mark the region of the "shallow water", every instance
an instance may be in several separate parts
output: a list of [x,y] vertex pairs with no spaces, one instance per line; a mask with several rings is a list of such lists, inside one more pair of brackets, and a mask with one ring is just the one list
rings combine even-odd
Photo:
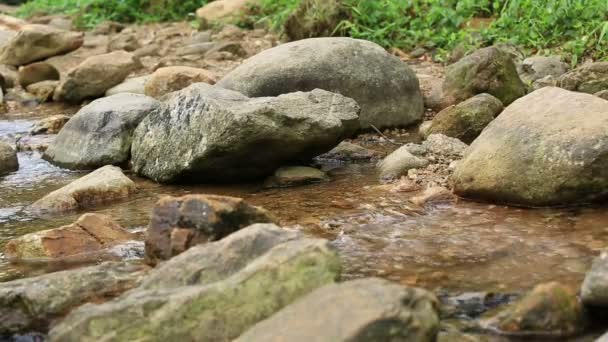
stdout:
[[[108,214],[130,229],[142,229],[147,224],[149,211],[160,196],[194,193],[210,193],[243,197],[253,204],[262,206],[274,213],[282,225],[295,227],[311,234],[331,239],[344,259],[346,279],[368,276],[384,277],[404,284],[420,286],[431,289],[517,291],[529,288],[541,282],[556,280],[578,287],[594,256],[608,244],[608,214],[604,208],[554,209],[523,209],[483,204],[460,200],[455,203],[433,203],[420,208],[407,200],[416,193],[392,193],[379,185],[373,164],[353,164],[349,165],[324,165],[331,175],[332,182],[301,187],[278,189],[264,189],[261,184],[222,186],[162,186],[133,176],[140,189],[138,195],[128,201],[90,211]],[[0,251],[9,239],[31,232],[60,226],[74,221],[82,212],[59,217],[37,218],[27,210],[29,204],[84,174],[55,167],[44,161],[35,153],[19,153],[20,171],[0,179]],[[10,264],[0,252],[0,282],[54,269]],[[0,139],[28,132],[34,117],[0,118]]]

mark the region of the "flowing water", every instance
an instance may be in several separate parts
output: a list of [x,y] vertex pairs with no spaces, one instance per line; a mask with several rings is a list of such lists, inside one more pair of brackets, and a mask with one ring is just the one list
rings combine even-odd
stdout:
[[[608,244],[608,213],[602,208],[552,209],[519,209],[460,200],[456,202],[432,203],[418,207],[407,200],[416,193],[394,193],[379,185],[373,164],[328,165],[323,165],[332,178],[331,182],[291,188],[266,189],[260,184],[246,184],[227,186],[164,186],[131,176],[140,188],[138,195],[128,201],[92,210],[111,215],[129,229],[143,229],[147,224],[149,211],[160,196],[196,193],[210,193],[243,197],[253,204],[262,206],[274,213],[283,225],[297,228],[314,235],[331,239],[343,257],[345,266],[344,277],[348,279],[365,276],[379,276],[405,284],[434,289],[440,288],[458,291],[515,291],[527,289],[541,282],[556,280],[578,287],[594,256]],[[35,200],[85,174],[57,168],[42,160],[38,153],[19,153],[20,170],[0,179],[0,251],[9,239],[28,233],[72,223],[82,212],[57,217],[37,218],[26,209]],[[15,135],[27,133],[36,119],[49,113],[32,113],[0,117],[0,139],[14,139]],[[48,271],[53,269],[11,264],[0,254],[0,282]]]

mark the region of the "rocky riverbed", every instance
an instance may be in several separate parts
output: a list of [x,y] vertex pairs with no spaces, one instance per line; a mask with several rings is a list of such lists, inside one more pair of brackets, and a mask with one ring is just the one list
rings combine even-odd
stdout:
[[[608,64],[598,62],[570,70],[555,57],[524,58],[501,45],[474,51],[447,67],[394,50],[392,55],[373,43],[345,38],[318,38],[286,43],[264,30],[243,30],[230,24],[199,32],[183,22],[132,26],[109,22],[88,33],[70,31],[65,18],[37,18],[34,25],[7,16],[0,19],[6,38],[0,57],[4,97],[0,130],[0,338],[63,341],[188,339],[262,341],[281,335],[287,340],[319,340],[488,341],[550,339],[592,341],[607,329],[603,318],[607,287],[605,250],[608,245],[608,219],[603,202],[608,194],[606,163],[608,102],[599,96],[608,88]],[[38,49],[31,41],[45,39],[48,48]]]

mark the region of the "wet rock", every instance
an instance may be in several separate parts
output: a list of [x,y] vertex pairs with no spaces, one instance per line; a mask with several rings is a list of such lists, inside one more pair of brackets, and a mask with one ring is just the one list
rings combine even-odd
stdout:
[[34,96],[37,101],[41,103],[47,102],[52,100],[55,91],[59,84],[59,81],[41,81],[43,82],[38,82],[30,85],[26,87],[27,92]]
[[519,77],[515,64],[509,54],[496,47],[489,47],[478,50],[447,67],[445,79],[442,88],[443,94],[440,109],[459,103],[478,94],[487,93],[497,98],[506,106],[526,94],[527,90],[525,85]]
[[94,101],[75,114],[59,133],[56,139],[49,147],[42,158],[62,167],[73,169],[92,169],[106,165],[119,165],[129,160],[134,130],[145,117],[159,109],[160,103],[154,99],[140,94],[122,93]]
[[217,0],[209,3],[198,9],[196,13],[197,18],[205,24],[220,23],[235,23],[240,21],[245,18],[248,13],[250,8],[258,3],[258,0]]
[[69,102],[77,103],[81,102],[85,99],[99,97],[103,96],[107,90],[121,83],[138,65],[131,53],[121,51],[117,51],[106,54],[89,57],[83,62],[68,73],[62,81],[54,96],[54,100],[63,100]]
[[251,262],[276,246],[286,242],[300,239],[304,236],[296,230],[285,229],[272,224],[255,224],[237,231],[218,241],[195,246],[157,266],[145,279],[141,285],[141,289],[152,289],[173,288],[194,285],[206,285],[229,277],[243,269]]
[[151,75],[146,75],[144,76],[134,77],[126,80],[118,85],[111,88],[106,91],[105,96],[110,96],[122,93],[145,94],[145,86],[146,82],[150,79]]
[[75,310],[50,331],[50,341],[95,341],[111,339],[125,341],[137,339],[151,341],[227,341],[236,338],[251,326],[264,319],[317,288],[336,281],[340,274],[341,265],[337,255],[324,240],[301,239],[278,245],[262,256],[257,258],[242,270],[224,280],[207,285],[198,285],[168,289],[136,290],[116,300],[100,305],[85,305]]
[[36,107],[39,103],[38,98],[32,94],[25,91],[21,88],[16,87],[14,88],[8,89],[4,97],[4,101],[10,101],[17,102],[23,106]]
[[439,327],[438,302],[434,295],[421,289],[403,287],[382,279],[371,278],[351,281],[339,284],[331,284],[316,290],[283,309],[268,319],[257,324],[234,341],[248,342],[279,340],[293,342],[302,341],[398,341],[435,341]]
[[107,262],[100,265],[46,274],[41,276],[0,283],[0,335],[9,334],[25,333],[34,330],[45,332],[53,322],[68,314],[71,310],[87,302],[95,302],[101,299],[107,300],[137,286],[147,271],[147,266],[113,262]]
[[600,91],[594,94],[594,96],[596,96],[605,100],[608,100],[608,89],[602,91]]
[[493,331],[506,335],[552,337],[566,337],[575,335],[583,331],[586,325],[586,320],[582,306],[577,297],[575,292],[561,284],[555,282],[539,285],[519,301],[508,307],[493,317],[482,322],[482,326]]
[[210,84],[216,84],[216,78],[214,74],[207,70],[203,69],[181,66],[175,66],[173,67],[167,67],[156,70],[145,84],[145,94],[155,98],[159,98],[169,93],[183,89],[194,83],[204,82]]
[[357,144],[352,143],[344,141],[330,151],[316,158],[323,160],[333,160],[346,162],[350,162],[369,161],[382,158],[385,155],[381,152],[365,148]]
[[354,99],[361,107],[360,124],[364,129],[374,125],[379,128],[386,127],[405,126],[421,120],[423,112],[423,102],[418,80],[413,72],[408,66],[376,44],[366,41],[347,38],[313,38],[285,44],[265,51],[249,59],[218,82],[218,86],[238,91],[250,97],[275,96],[296,91],[310,91],[317,88],[341,94]]
[[448,202],[452,202],[456,201],[456,198],[452,192],[446,188],[439,186],[433,186],[425,189],[423,193],[413,197],[409,199],[410,202],[418,206],[424,206],[428,204],[444,203]]
[[506,294],[487,292],[467,292],[456,296],[451,296],[446,298],[442,298],[442,318],[476,318],[490,310],[494,309],[504,304],[508,304],[517,298],[517,295],[513,294]]
[[329,150],[358,129],[358,107],[352,99],[318,89],[308,93],[294,93],[272,98],[260,98],[250,99],[239,93],[202,83],[198,83],[171,95],[162,110],[147,117],[136,130],[132,149],[134,170],[139,174],[164,183],[181,181],[202,182],[214,180],[229,181],[253,179],[269,175],[282,165],[301,160],[308,160]]
[[136,187],[133,181],[124,175],[120,168],[112,166],[105,166],[51,193],[34,203],[31,208],[36,211],[46,213],[58,213],[85,208],[96,205],[114,202],[127,198],[136,191]]
[[135,33],[127,30],[123,30],[122,32],[112,37],[109,42],[108,47],[108,51],[117,51],[121,50],[129,52],[133,52],[141,47]]
[[79,33],[62,30],[48,26],[42,25],[26,25],[20,29],[19,33],[0,49],[0,64],[5,64],[17,66],[23,65],[38,61],[50,57],[67,53],[77,49],[83,45],[83,35]]
[[10,240],[5,247],[5,255],[11,260],[29,260],[62,258],[77,255],[84,255],[97,252],[130,240],[134,240],[134,235],[123,228],[108,216],[97,214],[85,214],[72,224],[58,228],[46,230],[24,235],[18,238]]
[[70,117],[66,115],[54,115],[47,118],[41,120],[36,123],[30,132],[30,134],[34,135],[47,134],[57,134],[70,119]]
[[559,88],[547,87],[531,93],[510,106],[496,119],[491,123],[470,147],[465,158],[457,165],[453,178],[455,192],[460,195],[505,203],[530,206],[566,205],[604,199],[608,191],[608,173],[604,172],[608,147],[608,136],[603,127],[608,124],[608,102],[591,95],[571,92]]
[[525,59],[519,67],[518,70],[521,78],[526,84],[530,84],[537,80],[550,76],[556,78],[558,78],[569,71],[569,65],[561,61],[561,57],[557,56],[546,57],[544,56],[533,56]]
[[504,108],[500,100],[488,94],[480,94],[453,106],[447,107],[435,116],[429,129],[427,134],[441,134],[458,139],[469,144],[476,139],[486,126],[498,116]]
[[32,84],[44,81],[53,80],[59,80],[60,76],[59,71],[55,67],[48,63],[42,62],[37,62],[24,66],[20,67],[18,73],[18,81],[20,85],[24,88]]
[[441,156],[451,157],[459,159],[463,157],[468,146],[464,143],[458,139],[454,138],[441,134],[432,134],[423,142],[422,146],[427,149],[428,152]]
[[36,135],[34,136],[23,136],[19,138],[16,143],[17,151],[20,152],[35,152],[44,153],[48,147],[55,139],[56,135]]
[[7,143],[3,141],[0,141],[0,176],[11,172],[18,171],[19,165],[16,151]]
[[329,178],[326,173],[316,168],[300,166],[295,166],[291,167],[283,167],[278,169],[270,178],[266,180],[265,185],[268,187],[285,187],[296,186],[329,181]]
[[377,165],[380,172],[380,179],[391,179],[398,178],[403,175],[406,175],[409,170],[426,167],[429,163],[429,161],[423,158],[414,155],[410,153],[407,146],[403,146],[390,154]]
[[155,264],[162,260],[166,260],[181,253],[198,244],[206,242],[219,240],[245,227],[255,223],[270,223],[274,220],[268,212],[261,208],[249,205],[239,198],[210,195],[189,195],[177,198],[168,196],[161,199],[154,207],[146,236],[146,261],[150,264]]
[[348,17],[348,14],[340,0],[302,0],[284,24],[284,32],[291,41],[319,37],[328,37],[334,35],[337,27],[340,22]]
[[558,81],[558,85],[564,89],[592,94],[608,89],[608,62],[598,62],[586,65],[585,65],[575,69],[561,76]]
[[581,295],[584,304],[591,306],[608,307],[608,252],[603,252],[599,257],[594,260],[591,270],[587,273],[582,286]]

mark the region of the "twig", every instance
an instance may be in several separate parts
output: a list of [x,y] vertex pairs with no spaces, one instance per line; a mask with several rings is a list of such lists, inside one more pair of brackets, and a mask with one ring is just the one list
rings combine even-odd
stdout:
[[395,142],[389,138],[384,134],[376,127],[374,125],[370,125],[372,128],[373,129],[390,143],[397,146],[401,146],[404,145],[396,142]]

